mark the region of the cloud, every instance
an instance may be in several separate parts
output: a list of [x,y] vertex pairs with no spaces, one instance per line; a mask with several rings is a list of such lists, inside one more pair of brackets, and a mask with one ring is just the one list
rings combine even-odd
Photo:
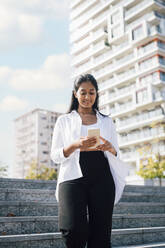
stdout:
[[0,103],[0,110],[3,111],[13,111],[22,110],[26,109],[29,104],[28,103],[26,100],[18,98],[19,97],[8,95],[10,96],[6,96],[5,99],[4,97]]
[[41,67],[38,69],[13,69],[9,67],[0,67],[0,83],[7,83],[15,89],[18,90],[41,90],[60,89],[64,88],[70,84],[69,79],[70,81],[70,58],[68,54],[64,53],[63,54],[55,55],[48,56]]
[[68,104],[62,103],[58,103],[54,105],[51,109],[53,111],[62,113],[66,113],[68,110]]
[[11,75],[11,71],[12,72],[10,68],[6,66],[1,66],[0,69],[0,83],[3,84],[1,83],[6,83],[9,79]]
[[6,8],[2,5],[0,9],[0,17],[1,21],[0,24],[0,38],[1,36],[0,43],[0,48],[3,49],[11,48],[19,45],[26,44],[32,44],[40,42],[41,39],[43,35],[43,20],[39,16],[35,16],[31,14],[17,12],[16,10],[14,11],[10,8]]
[[52,19],[58,19],[62,20],[68,18],[69,9],[68,4],[69,6],[69,0],[30,0],[26,1],[18,0],[1,0],[0,17],[1,22],[0,23],[0,49],[6,49],[10,48],[24,44],[37,44],[41,41],[44,36],[44,23],[51,18]]
[[42,0],[30,0],[26,1],[18,0],[1,0],[1,2],[2,6],[8,9],[11,9],[17,12],[17,13],[21,13],[26,12],[26,13],[36,15],[44,18],[51,17],[55,19],[63,19],[67,17],[68,16],[69,6],[69,0],[46,0],[48,1]]

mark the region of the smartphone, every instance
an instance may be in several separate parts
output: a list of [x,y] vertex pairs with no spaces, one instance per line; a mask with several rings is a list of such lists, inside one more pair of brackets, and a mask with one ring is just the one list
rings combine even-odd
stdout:
[[88,135],[89,137],[96,136],[97,137],[97,141],[95,145],[90,147],[90,148],[94,148],[98,146],[100,143],[100,129],[98,128],[94,129],[88,129]]

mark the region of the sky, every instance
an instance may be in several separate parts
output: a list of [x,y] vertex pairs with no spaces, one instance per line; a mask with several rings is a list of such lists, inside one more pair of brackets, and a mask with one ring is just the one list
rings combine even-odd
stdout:
[[72,82],[70,78],[70,60],[69,51],[70,47],[69,40],[69,9],[68,5],[69,0],[0,0],[0,89],[0,146],[0,164],[8,165],[10,169],[8,174],[10,175],[11,168],[14,163],[14,119],[36,108],[41,108],[62,113],[67,110],[71,98]]

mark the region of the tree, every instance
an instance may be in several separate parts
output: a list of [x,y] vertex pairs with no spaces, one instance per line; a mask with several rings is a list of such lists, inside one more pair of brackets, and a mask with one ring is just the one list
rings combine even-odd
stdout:
[[25,178],[26,179],[35,179],[48,180],[52,180],[57,179],[57,173],[54,168],[50,168],[44,165],[42,165],[38,168],[37,164],[34,160],[30,165],[27,175]]
[[158,178],[159,180],[159,184],[161,187],[162,183],[162,178],[165,178],[165,159],[161,160],[161,157],[159,153],[156,154],[150,157],[146,158],[145,159],[140,161],[140,168],[138,172],[137,170],[137,174],[142,177],[146,179],[151,179]]
[[[140,160],[140,167],[139,171],[136,172],[138,175],[146,179],[151,179],[158,178],[160,186],[162,185],[162,178],[165,178],[165,158],[162,158],[158,150],[155,154],[152,149],[153,147],[151,146],[155,143],[159,144],[157,143],[160,141],[160,137],[159,137],[156,135],[153,142],[144,144],[144,146],[139,149],[138,150],[138,151],[142,158]],[[157,121],[155,121],[151,123],[150,127],[153,128],[163,128],[164,130],[165,124],[164,122],[161,123]]]

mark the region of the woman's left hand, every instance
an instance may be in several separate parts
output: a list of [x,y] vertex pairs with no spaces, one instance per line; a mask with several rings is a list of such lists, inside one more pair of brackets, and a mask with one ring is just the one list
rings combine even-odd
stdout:
[[107,140],[100,136],[100,138],[104,143],[97,146],[96,149],[99,150],[104,151],[108,151],[112,153],[113,155],[117,155],[115,154],[117,153],[115,149],[111,143],[112,142],[107,141]]

